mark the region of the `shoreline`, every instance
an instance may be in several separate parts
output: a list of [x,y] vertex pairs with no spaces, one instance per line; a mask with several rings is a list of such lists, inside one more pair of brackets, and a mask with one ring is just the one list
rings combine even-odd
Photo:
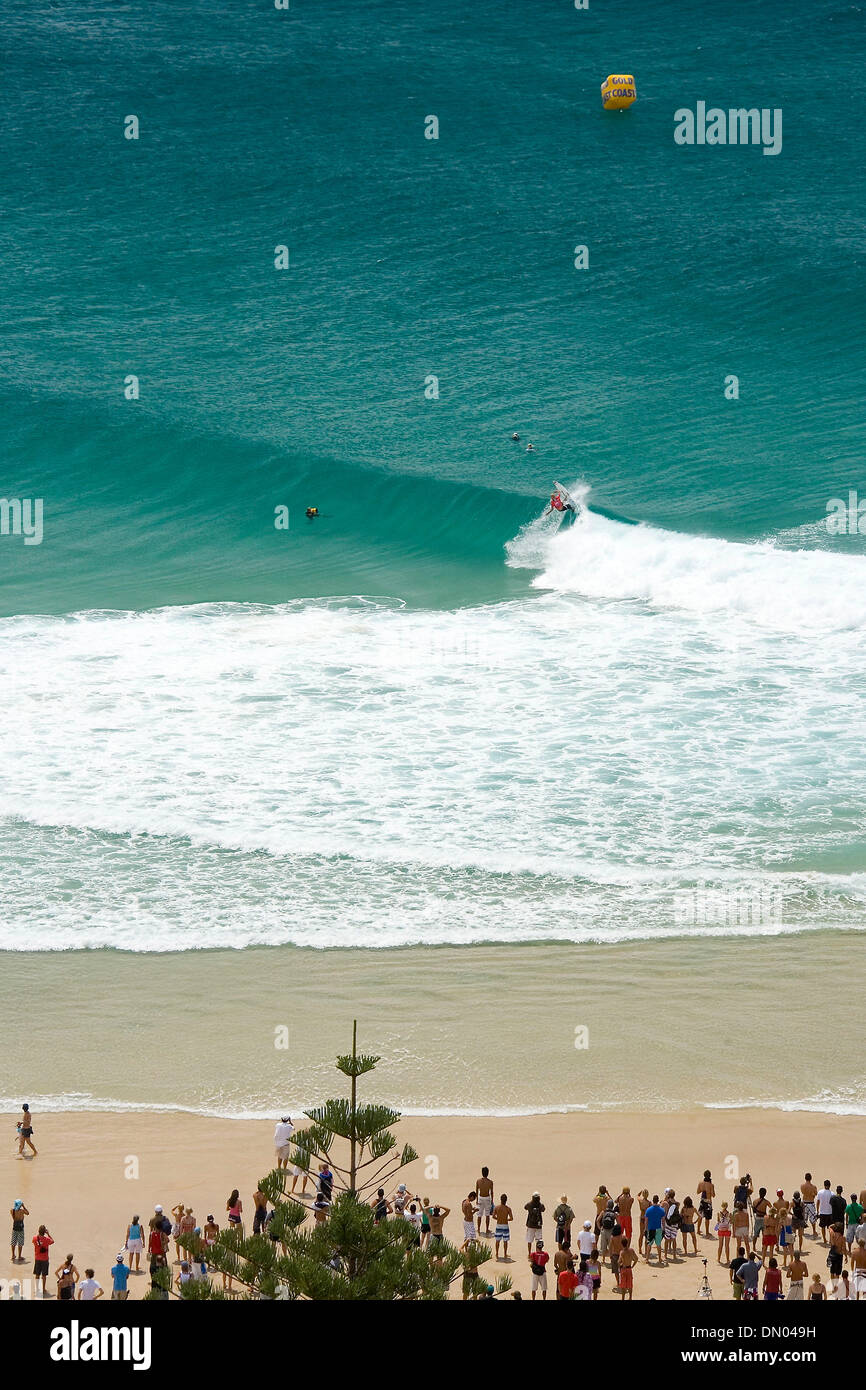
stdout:
[[[602,1181],[614,1194],[627,1182],[633,1192],[674,1187],[680,1197],[694,1190],[704,1168],[712,1169],[719,1199],[731,1200],[734,1178],[725,1177],[726,1168],[752,1172],[756,1184],[790,1193],[809,1169],[820,1184],[825,1176],[857,1192],[866,1185],[863,1151],[866,1121],[860,1116],[832,1116],[753,1109],[718,1111],[704,1109],[677,1113],[618,1112],[482,1118],[406,1116],[396,1127],[397,1142],[413,1144],[420,1156],[403,1174],[410,1190],[451,1207],[444,1234],[456,1244],[463,1238],[460,1205],[484,1165],[489,1166],[497,1191],[507,1191],[513,1211],[511,1262],[481,1266],[489,1275],[508,1273],[523,1296],[528,1297],[529,1275],[521,1216],[532,1191],[539,1190],[546,1207],[544,1234],[547,1249],[554,1250],[552,1212],[564,1192],[575,1210],[576,1225],[594,1215],[593,1197]],[[25,1281],[32,1273],[32,1236],[43,1221],[57,1241],[51,1271],[70,1250],[80,1271],[92,1264],[103,1287],[134,1213],[147,1222],[157,1202],[168,1210],[182,1199],[202,1221],[211,1211],[223,1225],[227,1194],[236,1185],[249,1212],[256,1183],[273,1165],[273,1121],[216,1119],[176,1112],[40,1112],[34,1107],[34,1141],[40,1151],[37,1158],[17,1159],[17,1145],[0,1161],[8,1207],[19,1197],[30,1211],[25,1230],[26,1264],[13,1266],[7,1249],[0,1276]],[[648,1268],[642,1258],[636,1271],[634,1299],[695,1299],[705,1257],[717,1300],[729,1297],[729,1272],[716,1263],[716,1240],[699,1239],[698,1251],[663,1269]],[[803,1243],[810,1271],[826,1272],[823,1247],[810,1238]],[[140,1298],[150,1284],[146,1274],[131,1278],[131,1299]],[[601,1300],[618,1300],[605,1266]]]

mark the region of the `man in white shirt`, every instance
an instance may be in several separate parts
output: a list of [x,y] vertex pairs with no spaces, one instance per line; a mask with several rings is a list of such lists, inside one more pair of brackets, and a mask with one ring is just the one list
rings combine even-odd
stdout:
[[291,1148],[291,1141],[294,1130],[294,1126],[290,1116],[284,1116],[276,1125],[274,1135],[274,1142],[278,1169],[288,1169],[289,1159]]
[[832,1203],[833,1194],[831,1187],[830,1180],[825,1180],[823,1187],[817,1194],[816,1204],[822,1236],[822,1240],[825,1245],[828,1243],[827,1230],[833,1224]]
[[595,1246],[595,1237],[593,1231],[591,1222],[585,1220],[583,1227],[578,1236],[578,1246],[582,1257],[588,1257]]
[[93,1269],[85,1269],[85,1278],[79,1284],[77,1297],[79,1301],[93,1301],[102,1297],[104,1292],[102,1288],[95,1279]]

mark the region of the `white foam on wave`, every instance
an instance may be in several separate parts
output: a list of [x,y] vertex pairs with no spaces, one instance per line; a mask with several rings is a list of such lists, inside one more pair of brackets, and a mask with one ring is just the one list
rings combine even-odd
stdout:
[[[339,600],[271,606],[225,603],[152,612],[0,619],[0,676],[5,736],[0,768],[0,848],[5,868],[1,946],[14,949],[190,949],[288,943],[326,947],[558,940],[611,942],[680,935],[748,935],[863,925],[866,884],[852,850],[866,812],[861,749],[864,685],[857,642],[766,630],[735,615],[689,613],[551,593],[457,612],[416,612],[387,601]],[[771,922],[677,924],[678,895],[700,879],[741,887],[768,874],[782,892],[782,912]]]
[[866,628],[866,555],[834,552],[829,548],[782,548],[767,540],[750,544],[676,533],[647,525],[627,525],[583,509],[573,525],[549,533],[545,519],[538,519],[505,548],[510,566],[539,570],[534,586],[596,600],[637,600],[657,608],[701,615],[743,619],[765,628],[790,633],[826,634]]

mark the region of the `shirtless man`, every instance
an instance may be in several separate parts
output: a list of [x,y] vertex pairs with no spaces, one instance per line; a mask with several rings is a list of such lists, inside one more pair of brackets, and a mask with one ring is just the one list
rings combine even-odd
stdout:
[[853,1279],[856,1301],[860,1301],[862,1296],[866,1302],[866,1241],[860,1240],[853,1249],[850,1256],[853,1275]]
[[507,1251],[510,1238],[510,1224],[513,1219],[513,1212],[508,1203],[507,1194],[502,1193],[493,1213],[495,1224],[494,1240],[495,1246],[495,1260],[500,1260],[500,1244],[504,1245],[502,1257],[503,1261],[508,1259]]
[[481,1175],[477,1180],[475,1186],[477,1197],[477,1227],[478,1235],[481,1236],[481,1229],[482,1215],[485,1219],[485,1235],[490,1235],[490,1220],[493,1209],[493,1199],[494,1187],[493,1182],[489,1175],[489,1168],[485,1166],[481,1170]]
[[443,1237],[443,1229],[444,1221],[450,1213],[450,1208],[441,1206],[437,1204],[430,1208],[429,1217],[431,1234],[430,1239],[431,1246],[441,1244]]
[[787,1276],[790,1282],[787,1297],[789,1301],[804,1300],[804,1282],[808,1274],[808,1268],[801,1255],[795,1254],[787,1271]]
[[22,1107],[22,1114],[18,1126],[19,1142],[18,1155],[23,1158],[25,1143],[35,1156],[38,1152],[32,1142],[33,1124],[33,1117],[28,1104],[24,1103]]
[[807,1172],[800,1186],[800,1191],[803,1198],[806,1219],[810,1224],[813,1238],[817,1235],[817,1212],[815,1202],[818,1190],[816,1185],[812,1179],[812,1174]]
[[699,1213],[698,1226],[698,1234],[701,1234],[700,1225],[703,1220],[705,1227],[704,1235],[710,1237],[710,1223],[713,1213],[712,1203],[715,1196],[715,1190],[710,1170],[705,1170],[703,1177],[697,1186],[696,1193],[700,1199],[698,1209]]
[[263,1230],[267,1216],[267,1197],[259,1186],[253,1194],[254,1208],[253,1234],[261,1234]]
[[462,1212],[464,1228],[464,1240],[461,1247],[465,1252],[474,1241],[476,1237],[475,1222],[475,1217],[478,1209],[476,1204],[477,1193],[473,1190],[462,1203]]
[[625,1241],[630,1241],[632,1236],[632,1209],[634,1202],[629,1186],[624,1186],[616,1201],[619,1219]]
[[602,1216],[611,1198],[606,1186],[600,1185],[597,1195],[593,1198],[596,1209],[596,1218],[594,1228],[594,1233],[598,1236]]
[[621,1297],[621,1301],[632,1300],[633,1292],[633,1273],[634,1267],[638,1262],[638,1255],[629,1242],[628,1238],[622,1236],[622,1248],[619,1254],[619,1273],[616,1287]]

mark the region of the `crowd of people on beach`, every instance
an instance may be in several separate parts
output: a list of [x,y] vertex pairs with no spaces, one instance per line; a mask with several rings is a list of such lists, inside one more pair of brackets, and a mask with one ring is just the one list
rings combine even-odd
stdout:
[[[594,1212],[580,1222],[565,1193],[550,1213],[537,1191],[523,1205],[524,1241],[513,1235],[518,1221],[507,1193],[497,1191],[486,1165],[462,1203],[463,1300],[496,1297],[494,1286],[485,1282],[490,1262],[481,1259],[483,1246],[493,1247],[493,1266],[527,1262],[530,1299],[546,1301],[551,1286],[557,1300],[597,1301],[605,1280],[622,1301],[631,1300],[641,1265],[663,1268],[698,1256],[709,1240],[735,1299],[866,1301],[866,1190],[847,1194],[843,1186],[825,1178],[819,1187],[809,1171],[791,1194],[756,1185],[748,1172],[733,1184],[730,1199],[719,1196],[710,1170],[705,1170],[693,1193],[680,1195],[670,1186],[661,1194],[625,1186],[616,1196],[602,1183],[593,1200]],[[146,1223],[134,1212],[110,1271],[110,1299],[127,1300],[132,1279],[149,1273],[151,1290],[163,1299],[193,1280],[212,1278],[207,1257],[221,1230],[212,1213],[201,1223],[190,1206],[179,1200],[169,1213],[158,1203]],[[377,1224],[401,1217],[413,1228],[412,1245],[432,1254],[449,1238],[445,1228],[452,1209],[411,1191],[403,1181],[389,1193],[381,1187],[369,1203]],[[90,1266],[82,1277],[71,1251],[55,1265],[53,1291],[48,1289],[54,1237],[43,1223],[30,1240],[34,1250],[33,1283],[36,1296],[88,1302],[106,1295]],[[334,1176],[326,1160],[308,1173],[293,1163],[293,1122],[284,1115],[274,1133],[277,1169],[292,1172],[289,1194],[307,1206],[313,1222],[326,1222],[333,1197]],[[31,1212],[20,1198],[10,1209],[12,1264],[25,1264],[25,1221]],[[252,1234],[268,1234],[274,1210],[260,1186],[251,1196]],[[243,1199],[235,1188],[225,1201],[225,1226],[245,1231]],[[695,1297],[712,1297],[707,1255],[702,1258],[704,1273]],[[25,1106],[23,1140],[32,1150],[32,1118]],[[231,1297],[235,1292],[231,1275],[222,1274],[222,1287]],[[553,1228],[552,1241],[545,1242],[545,1223]],[[813,1268],[817,1258],[828,1272]]]

